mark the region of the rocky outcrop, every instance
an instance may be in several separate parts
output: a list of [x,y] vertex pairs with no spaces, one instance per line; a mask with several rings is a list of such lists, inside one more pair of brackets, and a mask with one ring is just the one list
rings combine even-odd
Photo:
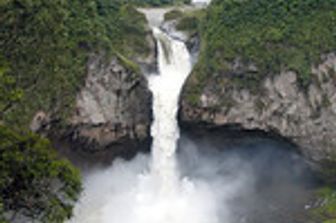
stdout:
[[81,144],[83,149],[95,151],[110,147],[116,144],[134,141],[141,141],[148,140],[151,120],[151,94],[147,87],[147,82],[144,76],[124,67],[117,58],[113,58],[107,64],[102,56],[92,56],[88,63],[88,75],[84,86],[77,97],[75,109],[75,113],[69,121],[70,125],[67,132],[73,142]]
[[299,87],[298,79],[296,73],[292,72],[285,72],[265,79],[259,87],[257,91],[239,87],[231,83],[223,77],[217,77],[212,80],[207,80],[197,99],[197,103],[191,101],[186,89],[193,86],[193,76],[191,75],[188,80],[182,94],[180,113],[180,120],[185,124],[207,123],[211,125],[233,125],[238,126],[243,129],[257,129],[278,134],[291,140],[299,146],[304,154],[314,160],[321,160],[336,155],[336,54],[330,54],[323,57],[320,65],[312,69],[313,77],[313,82],[305,91]]
[[[72,115],[66,121],[60,125],[59,120],[52,113],[44,111],[38,111],[35,115],[30,124],[30,129],[41,134],[46,136],[51,139],[57,149],[74,163],[82,168],[87,168],[88,165],[105,164],[109,164],[115,157],[120,156],[127,158],[133,157],[137,152],[149,150],[151,142],[150,131],[150,127],[152,119],[152,96],[145,75],[134,69],[133,64],[127,64],[116,57],[107,60],[105,56],[95,54],[90,57],[87,64],[87,76],[82,88],[77,95]],[[142,67],[145,70],[149,67]]]
[[200,38],[198,33],[189,33],[185,31],[181,31],[177,30],[176,26],[178,25],[179,21],[180,20],[174,20],[170,21],[166,21],[161,25],[161,29],[165,32],[167,33],[174,38],[179,40],[185,43],[188,49],[191,56],[192,62],[193,64],[197,63],[198,58],[200,49]]
[[71,109],[64,109],[71,114],[61,115],[55,114],[56,109],[52,111],[38,111],[33,118],[30,124],[30,129],[35,132],[48,136],[58,149],[67,154],[71,151],[72,154],[67,157],[73,156],[77,158],[83,154],[84,159],[101,160],[110,161],[117,156],[130,157],[135,154],[140,150],[149,150],[151,140],[150,133],[150,128],[152,116],[152,96],[145,75],[151,73],[157,73],[156,52],[156,43],[151,29],[148,25],[144,24],[138,29],[143,28],[144,33],[143,46],[147,45],[144,50],[134,49],[132,50],[133,44],[127,52],[114,52],[107,55],[103,52],[90,53],[86,66],[86,75],[85,80],[78,80],[79,89],[72,106]]
[[143,74],[156,73],[157,73],[157,65],[156,60],[157,56],[156,41],[152,33],[152,29],[148,26],[146,26],[146,30],[147,34],[146,37],[146,41],[150,50],[147,56],[141,55],[137,55],[132,58],[131,59],[137,63],[140,67]]

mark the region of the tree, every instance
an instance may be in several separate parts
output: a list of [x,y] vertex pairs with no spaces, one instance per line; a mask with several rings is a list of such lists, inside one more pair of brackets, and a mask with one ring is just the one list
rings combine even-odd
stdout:
[[30,132],[20,133],[15,132],[4,126],[0,126],[0,223],[2,218],[10,221],[16,217],[32,219],[42,222],[55,223],[61,222],[71,217],[74,202],[77,201],[81,188],[81,183],[79,173],[68,161],[59,159],[58,158],[55,151],[48,140]]
[[2,115],[13,105],[21,99],[22,91],[16,87],[16,81],[14,77],[10,75],[9,67],[3,57],[0,57],[0,223],[12,222],[15,218],[31,219],[41,222],[56,223],[61,222],[71,217],[73,205],[78,198],[81,188],[81,184],[79,172],[67,161],[58,158],[56,152],[52,147],[49,141],[29,131],[23,130],[16,132],[5,126],[2,119]]
[[4,59],[4,58],[0,57],[0,120],[2,119],[2,115],[12,106],[14,102],[16,102],[20,99],[22,95],[22,91],[15,87],[15,79],[11,76],[8,75],[8,71],[9,69],[8,65]]

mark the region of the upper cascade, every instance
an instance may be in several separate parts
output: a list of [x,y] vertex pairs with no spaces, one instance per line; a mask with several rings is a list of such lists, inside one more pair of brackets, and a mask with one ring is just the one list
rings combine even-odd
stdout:
[[192,0],[192,4],[198,6],[198,5],[205,6],[209,5],[211,2],[211,0]]

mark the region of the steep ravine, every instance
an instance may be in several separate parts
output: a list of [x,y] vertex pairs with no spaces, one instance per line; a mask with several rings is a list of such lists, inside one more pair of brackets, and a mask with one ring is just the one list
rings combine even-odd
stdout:
[[[223,73],[206,79],[196,102],[190,100],[189,90],[196,87],[194,81],[194,71],[189,77],[184,87],[180,102],[180,123],[185,126],[199,126],[205,124],[212,126],[235,126],[245,130],[260,130],[273,133],[297,144],[301,150],[309,159],[317,161],[334,156],[336,145],[336,89],[335,85],[336,59],[336,53],[330,53],[321,57],[321,64],[312,67],[313,81],[306,91],[300,88],[299,80],[296,73],[291,71],[283,72],[277,75],[271,75],[263,80],[257,91],[246,88],[241,88],[234,84],[230,83],[230,75]],[[68,125],[60,138],[72,147],[87,152],[111,151],[113,156],[120,155],[129,156],[136,153],[140,149],[149,149],[150,141],[149,129],[152,118],[151,110],[152,98],[147,81],[143,75],[156,69],[155,57],[156,51],[152,35],[148,35],[147,39],[151,50],[151,55],[144,59],[134,59],[142,68],[142,72],[136,72],[119,59],[115,57],[108,60],[101,55],[93,55],[87,63],[87,77],[83,86],[76,98],[74,114],[68,121]],[[198,37],[194,35],[186,39],[182,38],[187,44],[196,61],[200,45]],[[49,115],[39,112],[32,123],[32,130],[38,130],[45,125]],[[180,37],[169,21],[161,26],[167,32],[176,32],[177,37]],[[243,64],[232,64],[231,73],[240,72]],[[245,69],[256,69],[251,66]]]

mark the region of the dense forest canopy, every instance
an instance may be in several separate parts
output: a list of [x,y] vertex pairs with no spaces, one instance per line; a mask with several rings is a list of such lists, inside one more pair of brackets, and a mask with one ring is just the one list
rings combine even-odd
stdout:
[[16,81],[14,77],[9,75],[8,74],[9,66],[3,57],[0,57],[0,120],[2,120],[3,116],[3,115],[7,110],[11,108],[12,105],[16,102],[22,97],[22,93],[21,90],[17,89],[16,86]]
[[[0,220],[12,222],[17,217],[38,220],[42,222],[62,222],[72,216],[72,208],[75,201],[77,201],[81,187],[81,183],[78,171],[67,161],[57,158],[56,152],[51,146],[49,141],[38,136],[32,133],[15,132],[4,126],[0,126]],[[1,213],[1,208],[5,213]]]
[[312,81],[311,74],[311,66],[319,62],[321,55],[335,51],[336,47],[336,0],[276,0],[272,1],[266,0],[249,0],[245,1],[231,0],[214,0],[209,7],[205,18],[199,28],[202,36],[203,45],[199,63],[194,70],[198,79],[195,87],[192,98],[196,98],[198,93],[202,87],[202,83],[211,76],[229,73],[230,65],[238,60],[245,65],[251,64],[255,65],[257,70],[234,75],[231,80],[239,86],[254,89],[258,88],[258,83],[270,74],[276,74],[283,70],[291,70],[297,72],[299,76],[301,87],[306,87]]
[[3,119],[2,114],[9,108],[20,101],[22,96],[22,91],[16,87],[16,81],[13,76],[8,75],[8,64],[4,62],[4,58],[0,58],[0,223],[11,222],[19,218],[27,220],[32,219],[39,220],[43,222],[61,222],[71,217],[73,204],[78,198],[81,188],[81,183],[78,171],[67,161],[58,158],[56,152],[52,147],[49,141],[24,129],[14,131],[3,123]]
[[104,52],[107,56],[115,54],[119,55],[123,58],[131,58],[136,55],[143,56],[147,54],[149,50],[145,40],[146,31],[145,26],[146,22],[144,16],[136,11],[133,7],[120,1],[96,0],[76,0],[72,1],[56,0],[51,1],[47,0],[11,0],[1,1],[0,10],[0,44],[1,54],[8,65],[8,73],[16,78],[17,84],[25,93],[20,103],[6,111],[5,119],[13,124],[27,125],[33,114],[38,110],[45,110],[60,114],[65,117],[71,109],[76,93],[82,85],[85,76],[88,57],[94,53]]
[[90,55],[100,53],[104,54],[107,58],[114,55],[126,60],[131,59],[136,56],[145,56],[149,50],[145,40],[146,30],[145,25],[146,21],[144,16],[137,12],[134,7],[119,1],[95,0],[76,0],[72,1],[56,0],[1,0],[0,5],[0,179],[0,222],[10,222],[15,218],[25,217],[45,222],[62,222],[71,216],[73,204],[77,200],[81,187],[79,173],[70,163],[59,158],[48,140],[30,132],[27,127],[35,112],[39,110],[43,110],[59,115],[59,119],[65,118],[71,110],[77,92],[82,85],[86,74],[86,64]]

